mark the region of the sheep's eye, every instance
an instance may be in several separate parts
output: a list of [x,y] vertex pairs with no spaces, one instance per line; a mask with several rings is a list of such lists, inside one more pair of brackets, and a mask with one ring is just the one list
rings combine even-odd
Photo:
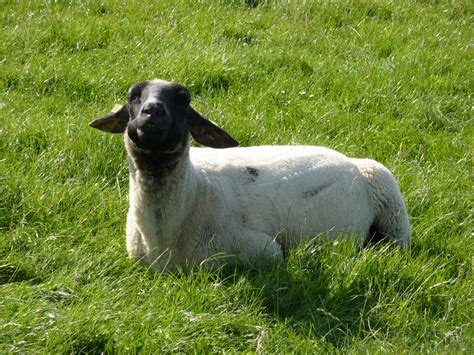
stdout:
[[189,91],[187,89],[181,88],[183,89],[179,89],[176,94],[176,99],[178,103],[185,105],[189,105],[191,99]]
[[130,103],[138,105],[141,103],[141,99],[140,101],[141,97],[139,96],[134,96],[136,97],[131,97],[129,100]]
[[140,98],[142,97],[138,94],[134,94],[136,95],[130,95],[129,97],[129,101],[135,103],[140,103]]
[[130,102],[138,102],[140,101],[141,91],[141,87],[139,86],[135,86],[131,88],[129,92],[128,98]]

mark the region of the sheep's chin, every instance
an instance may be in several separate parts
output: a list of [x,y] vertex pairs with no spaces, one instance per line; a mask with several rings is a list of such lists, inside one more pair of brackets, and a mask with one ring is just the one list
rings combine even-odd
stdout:
[[181,148],[179,144],[174,147],[162,150],[160,150],[160,153],[169,154],[173,154],[178,152]]
[[[174,154],[178,152],[181,148],[181,147],[178,143],[176,146],[165,149],[157,149],[156,152],[158,152],[162,154]],[[150,156],[153,155],[153,151],[149,149],[145,149],[138,146],[134,141],[130,139],[130,141],[132,145],[134,150],[136,151]]]
[[141,148],[137,145],[131,140],[132,146],[133,144],[133,149],[137,151],[138,152],[148,155],[152,155],[152,151],[148,149],[145,149]]

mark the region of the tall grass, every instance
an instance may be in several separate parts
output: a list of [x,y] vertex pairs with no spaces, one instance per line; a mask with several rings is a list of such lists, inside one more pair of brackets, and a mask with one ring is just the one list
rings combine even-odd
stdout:
[[[472,19],[474,7],[470,1],[236,1],[57,1],[7,1],[0,4],[0,130],[0,352],[72,352],[199,351],[312,352],[317,351],[472,352],[472,256],[472,100]],[[290,253],[287,265],[269,271],[233,270],[208,271],[196,269],[193,274],[152,274],[126,257],[124,230],[128,187],[126,159],[120,137],[101,135],[87,128],[87,122],[124,100],[130,84],[155,77],[176,81],[190,88],[196,108],[224,127],[245,145],[274,144],[309,144],[329,146],[351,156],[369,157],[381,161],[396,174],[408,207],[413,229],[413,247],[408,255],[386,247],[357,251],[353,244],[340,242],[306,245]]]

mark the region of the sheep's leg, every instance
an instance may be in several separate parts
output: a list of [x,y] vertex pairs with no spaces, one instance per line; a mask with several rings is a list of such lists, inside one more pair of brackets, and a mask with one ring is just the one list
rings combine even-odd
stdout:
[[147,262],[143,259],[145,259],[147,255],[146,248],[142,237],[138,229],[134,223],[127,223],[126,238],[126,247],[130,258],[143,262]]
[[272,265],[281,264],[284,262],[284,255],[281,247],[274,238],[267,234],[246,229],[242,231],[242,233],[235,239],[239,242],[236,248],[239,252],[239,258],[240,260],[257,268],[271,267]]

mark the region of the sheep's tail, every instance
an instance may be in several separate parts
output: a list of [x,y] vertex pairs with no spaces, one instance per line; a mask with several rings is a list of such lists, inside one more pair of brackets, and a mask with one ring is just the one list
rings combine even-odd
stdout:
[[398,185],[392,173],[381,164],[372,160],[364,159],[358,161],[358,167],[360,172],[368,183],[368,190],[369,197],[373,202],[374,214],[375,218],[369,231],[364,246],[376,242],[387,240],[395,241],[403,248],[409,248],[411,240],[411,229],[405,204]]

